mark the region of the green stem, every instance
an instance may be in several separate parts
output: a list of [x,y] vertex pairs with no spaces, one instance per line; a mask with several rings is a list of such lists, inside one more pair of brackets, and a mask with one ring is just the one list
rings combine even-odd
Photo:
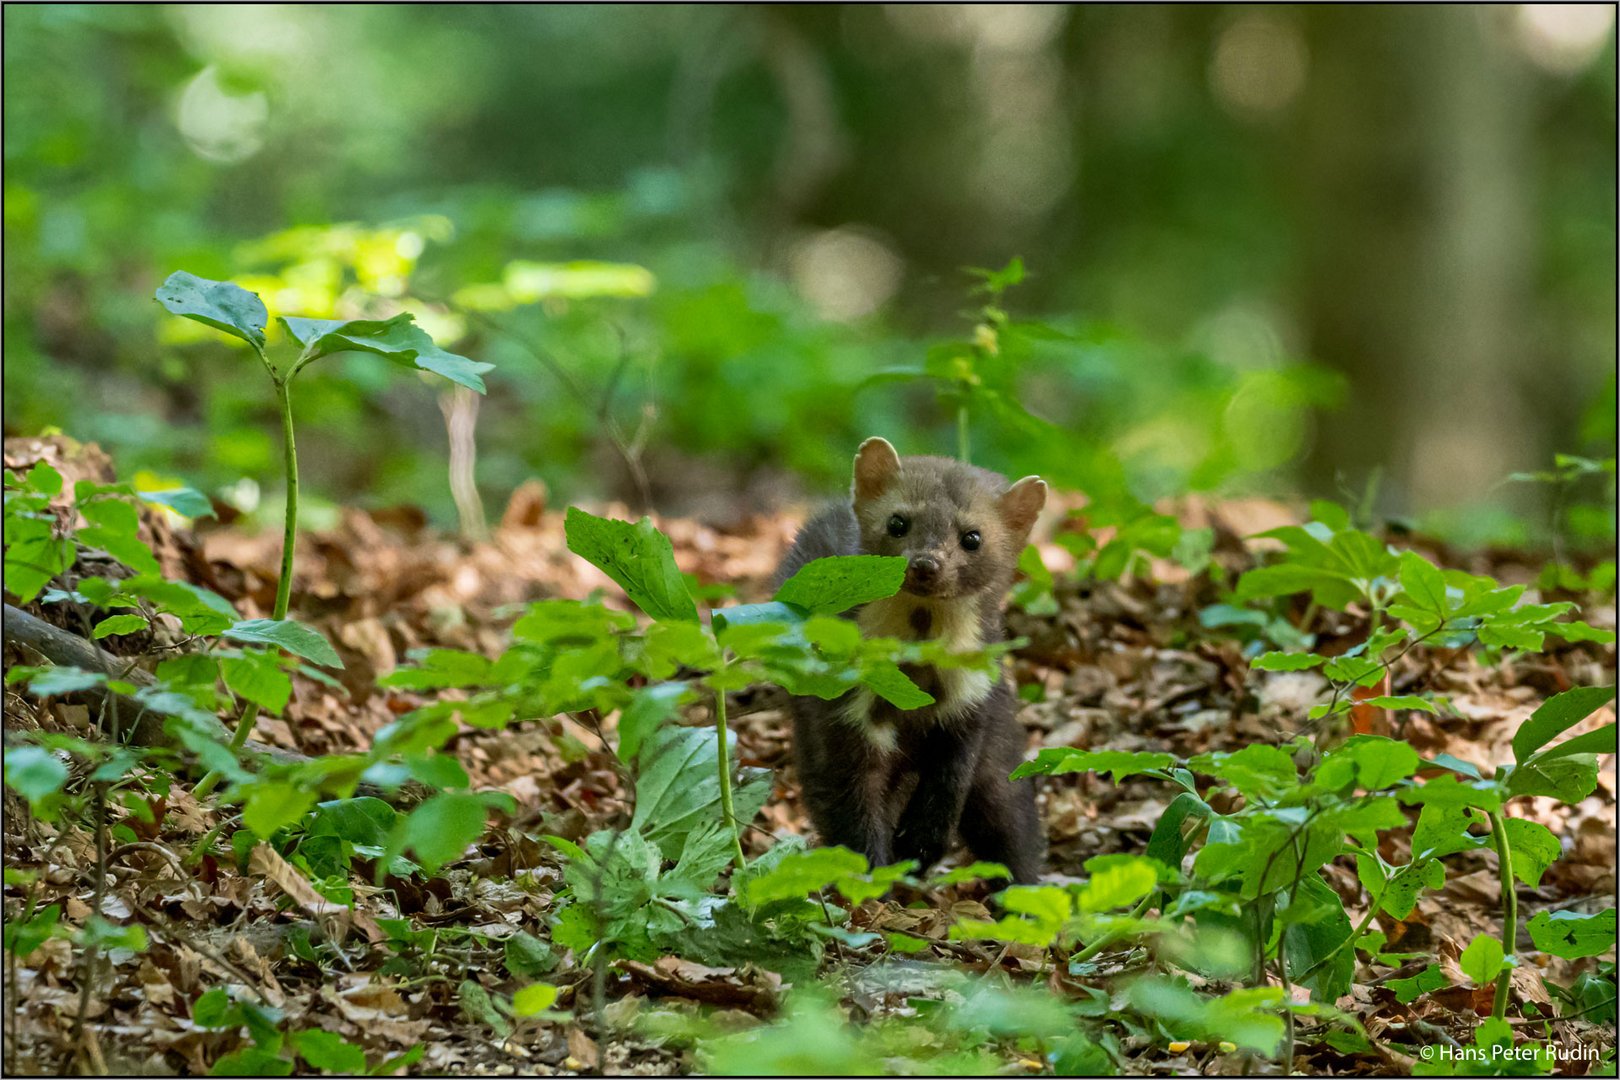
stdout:
[[964,463],[970,463],[969,411],[965,398],[957,409],[957,435],[959,460]]
[[1364,935],[1374,919],[1382,903],[1391,879],[1386,878],[1378,896],[1371,899],[1368,911],[1349,937],[1343,940],[1327,954],[1315,962],[1304,972],[1295,977],[1295,981],[1302,983],[1328,964],[1347,947],[1351,947]]
[[[299,485],[297,457],[290,392],[290,374],[287,379],[276,379],[275,383],[281,415],[284,440],[284,468],[286,489],[283,548],[280,571],[272,618],[277,621],[285,619],[289,609],[296,541]],[[259,709],[258,704],[250,703],[245,710],[229,745],[233,752],[240,751],[254,729]],[[213,791],[223,777],[217,772],[210,772],[193,789],[192,796],[200,801]]]
[[[1111,945],[1127,936],[1129,932],[1105,932],[1089,945],[1071,957],[1069,963],[1075,963],[1087,961]],[[1159,890],[1154,889],[1137,904],[1129,914],[1128,918],[1140,919],[1159,896]]]
[[1492,1014],[1495,1019],[1504,1019],[1510,988],[1511,967],[1507,965],[1515,960],[1517,944],[1517,899],[1513,879],[1514,875],[1510,842],[1505,829],[1505,819],[1501,812],[1488,812],[1499,863],[1499,873],[1502,889],[1504,966],[1498,977]]
[[[729,761],[726,710],[726,695],[723,688],[714,688],[715,714],[718,744],[717,751],[719,784],[722,812],[732,839],[735,864],[739,871],[745,869],[746,862],[740,839],[740,829],[733,807],[731,780]],[[725,671],[723,662],[720,671]]]

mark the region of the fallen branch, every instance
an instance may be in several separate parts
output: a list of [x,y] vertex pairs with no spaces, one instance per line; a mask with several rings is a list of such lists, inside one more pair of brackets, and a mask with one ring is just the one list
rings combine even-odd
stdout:
[[[115,673],[117,678],[141,688],[156,683],[152,674],[133,664],[130,658],[112,655],[86,639],[48,623],[7,603],[4,607],[4,642],[24,649],[55,665]],[[90,705],[93,717],[112,713],[100,706],[111,703],[120,717],[135,717],[121,725],[123,741],[142,747],[174,747],[178,742],[164,727],[165,716],[144,707],[139,701],[101,685],[63,696]],[[393,793],[363,782],[357,791],[394,802],[415,803],[432,793],[412,780]],[[278,764],[299,764],[313,760],[306,755],[249,740],[242,749]],[[225,746],[231,742],[231,733],[216,719],[211,733]]]

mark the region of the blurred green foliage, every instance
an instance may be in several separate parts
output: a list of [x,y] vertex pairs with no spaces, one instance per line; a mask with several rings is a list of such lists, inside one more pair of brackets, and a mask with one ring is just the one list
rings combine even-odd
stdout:
[[[526,477],[542,476],[559,497],[649,495],[662,510],[714,514],[842,487],[854,444],[882,432],[907,452],[948,452],[959,443],[954,399],[878,376],[971,355],[988,384],[1045,422],[1025,426],[1007,409],[972,413],[974,460],[1010,472],[1037,472],[1125,507],[1180,491],[1360,487],[1385,462],[1384,510],[1429,509],[1423,469],[1439,449],[1497,478],[1613,442],[1614,52],[1606,43],[1583,59],[1540,53],[1535,23],[1477,14],[1454,84],[1511,67],[1509,98],[1476,106],[1523,147],[1512,205],[1524,242],[1479,261],[1518,267],[1511,287],[1531,336],[1508,370],[1480,358],[1476,394],[1429,400],[1450,385],[1431,346],[1476,309],[1435,304],[1412,283],[1449,274],[1385,243],[1392,227],[1410,244],[1449,252],[1447,189],[1408,186],[1460,155],[1467,175],[1497,175],[1443,114],[1406,107],[1435,97],[1421,48],[1456,31],[1442,16],[1308,10],[943,8],[130,7],[58,5],[6,9],[6,432],[54,426],[109,447],[123,465],[256,502],[251,482],[275,472],[275,424],[244,349],[160,315],[149,296],[170,269],[235,281],[263,296],[271,313],[346,318],[410,312],[446,348],[498,365],[477,419],[477,482],[493,513]],[[310,375],[297,406],[310,488],[346,502],[423,504],[438,522],[453,522],[444,400],[388,384],[381,358],[353,353]],[[1017,254],[1031,273],[1002,299],[992,354],[964,266],[1001,267]],[[1502,399],[1515,403],[1516,429],[1480,420],[1482,440],[1426,444],[1439,416],[1489,416]],[[1511,511],[1546,505],[1537,486],[1459,487],[1461,497]],[[1502,534],[1474,509],[1451,508],[1452,530],[1479,539]],[[1360,85],[1370,58],[1388,62],[1388,89]],[[1599,492],[1596,531],[1612,535],[1612,496]]]

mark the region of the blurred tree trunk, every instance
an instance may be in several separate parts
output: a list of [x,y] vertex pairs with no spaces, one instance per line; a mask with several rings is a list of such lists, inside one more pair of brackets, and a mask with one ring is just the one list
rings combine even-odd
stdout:
[[[1361,486],[1375,467],[1387,467],[1386,510],[1416,512],[1480,500],[1510,471],[1537,459],[1536,439],[1521,401],[1530,262],[1526,164],[1532,147],[1520,65],[1489,21],[1498,13],[1469,5],[1368,10],[1331,6],[1310,8],[1306,15],[1313,62],[1302,106],[1304,151],[1295,191],[1306,294],[1303,304],[1311,355],[1350,376],[1353,397],[1326,425],[1313,462],[1319,483]],[[1339,477],[1320,475],[1328,462],[1339,463]]]

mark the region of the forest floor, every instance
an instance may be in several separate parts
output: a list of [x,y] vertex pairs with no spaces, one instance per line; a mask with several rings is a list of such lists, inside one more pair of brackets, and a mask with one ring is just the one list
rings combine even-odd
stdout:
[[[221,818],[175,786],[152,826],[130,819],[141,839],[114,851],[101,911],[115,923],[140,922],[151,941],[144,954],[114,949],[87,989],[69,941],[57,937],[6,971],[6,1071],[207,1072],[243,1035],[194,1023],[191,1007],[210,988],[233,983],[284,1013],[288,1030],[323,1027],[365,1048],[374,1062],[424,1045],[412,1072],[681,1072],[693,1067],[682,1049],[630,1031],[629,1019],[649,1003],[683,998],[713,1006],[736,1025],[772,1015],[784,987],[779,972],[709,968],[676,958],[612,969],[607,988],[609,1031],[596,1028],[587,1006],[589,972],[567,958],[550,977],[583,1020],[521,1023],[503,1039],[470,1013],[456,987],[467,979],[508,992],[498,944],[521,929],[544,938],[553,891],[561,887],[560,856],[538,834],[573,838],[628,819],[626,784],[614,756],[590,729],[562,717],[460,733],[450,746],[478,785],[511,793],[521,809],[437,878],[384,891],[355,885],[361,912],[472,932],[445,951],[461,957],[461,970],[409,980],[380,972],[389,953],[352,935],[343,947],[349,970],[324,971],[288,947],[288,928],[316,922],[269,879],[217,858],[190,867],[184,859]],[[497,656],[520,604],[547,596],[581,597],[600,587],[613,605],[624,601],[610,581],[565,548],[561,511],[535,486],[517,492],[488,541],[471,542],[431,532],[417,513],[344,511],[339,528],[302,537],[292,614],[324,631],[347,664],[333,687],[299,676],[285,716],[260,718],[256,738],[310,755],[363,748],[379,728],[430,698],[376,684],[414,649],[439,645]],[[1079,583],[1060,572],[1071,556],[1052,544],[1042,550],[1058,577],[1056,615],[1011,614],[1011,632],[1028,639],[1010,665],[1019,684],[1042,686],[1045,698],[1022,708],[1031,746],[1168,751],[1180,755],[1288,740],[1326,687],[1316,672],[1251,673],[1238,641],[1202,626],[1198,613],[1219,598],[1210,580],[1164,562],[1123,583]],[[1368,729],[1405,739],[1425,758],[1444,752],[1488,769],[1508,759],[1516,725],[1551,693],[1613,681],[1614,647],[1579,643],[1486,668],[1464,655],[1416,649],[1400,663],[1391,694],[1424,685],[1449,697],[1455,716],[1369,711]],[[1457,985],[1402,1005],[1382,983],[1400,972],[1362,967],[1352,994],[1338,1004],[1359,1017],[1374,1040],[1389,1029],[1428,1024],[1463,1039],[1484,1005],[1456,968],[1460,949],[1499,920],[1500,888],[1489,848],[1458,856],[1442,891],[1425,894],[1410,920],[1377,924],[1403,952],[1432,952]],[[1064,987],[1042,950],[946,940],[953,919],[988,916],[983,885],[938,889],[920,904],[867,900],[853,924],[910,933],[931,946],[905,959],[882,948],[828,947],[828,967],[858,1017],[928,996],[928,979],[866,978],[864,972],[949,966]],[[1036,778],[1053,881],[1077,880],[1090,856],[1140,851],[1173,792],[1148,779],[1114,783],[1090,773]],[[1517,812],[1550,827],[1565,846],[1536,889],[1521,888],[1521,919],[1548,909],[1613,907],[1616,888],[1616,772],[1609,756],[1594,794],[1572,807],[1536,797]],[[169,574],[216,590],[248,617],[270,614],[280,537],[216,525],[195,533],[154,520],[155,546]],[[794,516],[754,516],[722,531],[690,520],[660,520],[682,569],[747,601],[764,598],[765,583],[799,523]],[[8,791],[3,838],[7,869],[35,870],[69,926],[90,916],[97,845],[90,828],[36,822]],[[733,718],[743,764],[775,769],[775,791],[743,843],[751,859],[783,835],[811,832],[799,800],[782,700],[741,700]],[[1250,535],[1300,516],[1286,505],[1254,500],[1213,504],[1189,500],[1175,509],[1186,524],[1215,527],[1215,558],[1233,573],[1252,563]],[[1391,1051],[1362,1057],[1303,1042],[1293,1066],[1304,1073],[1406,1073],[1413,1061]],[[1234,1069],[1232,1057],[1196,1043],[1177,1052],[1136,1046],[1131,1072],[1209,1075]],[[40,703],[6,689],[6,729],[83,730],[84,707]],[[1429,549],[1440,561],[1511,582],[1532,581],[1540,565],[1509,551],[1465,556]],[[1568,981],[1570,964],[1537,953],[1513,981],[1515,1000],[1548,1000],[1537,974]],[[1565,1044],[1612,1047],[1613,1030],[1577,1019],[1559,1025]],[[1356,920],[1367,901],[1347,858],[1327,870]],[[1354,629],[1347,617],[1326,611],[1315,625],[1324,654]],[[1581,616],[1598,627],[1615,626],[1613,601]],[[1009,1053],[1009,1072],[1037,1072],[1040,1063]],[[1102,964],[1101,982],[1126,962],[1125,950]],[[22,893],[7,877],[7,912]]]

